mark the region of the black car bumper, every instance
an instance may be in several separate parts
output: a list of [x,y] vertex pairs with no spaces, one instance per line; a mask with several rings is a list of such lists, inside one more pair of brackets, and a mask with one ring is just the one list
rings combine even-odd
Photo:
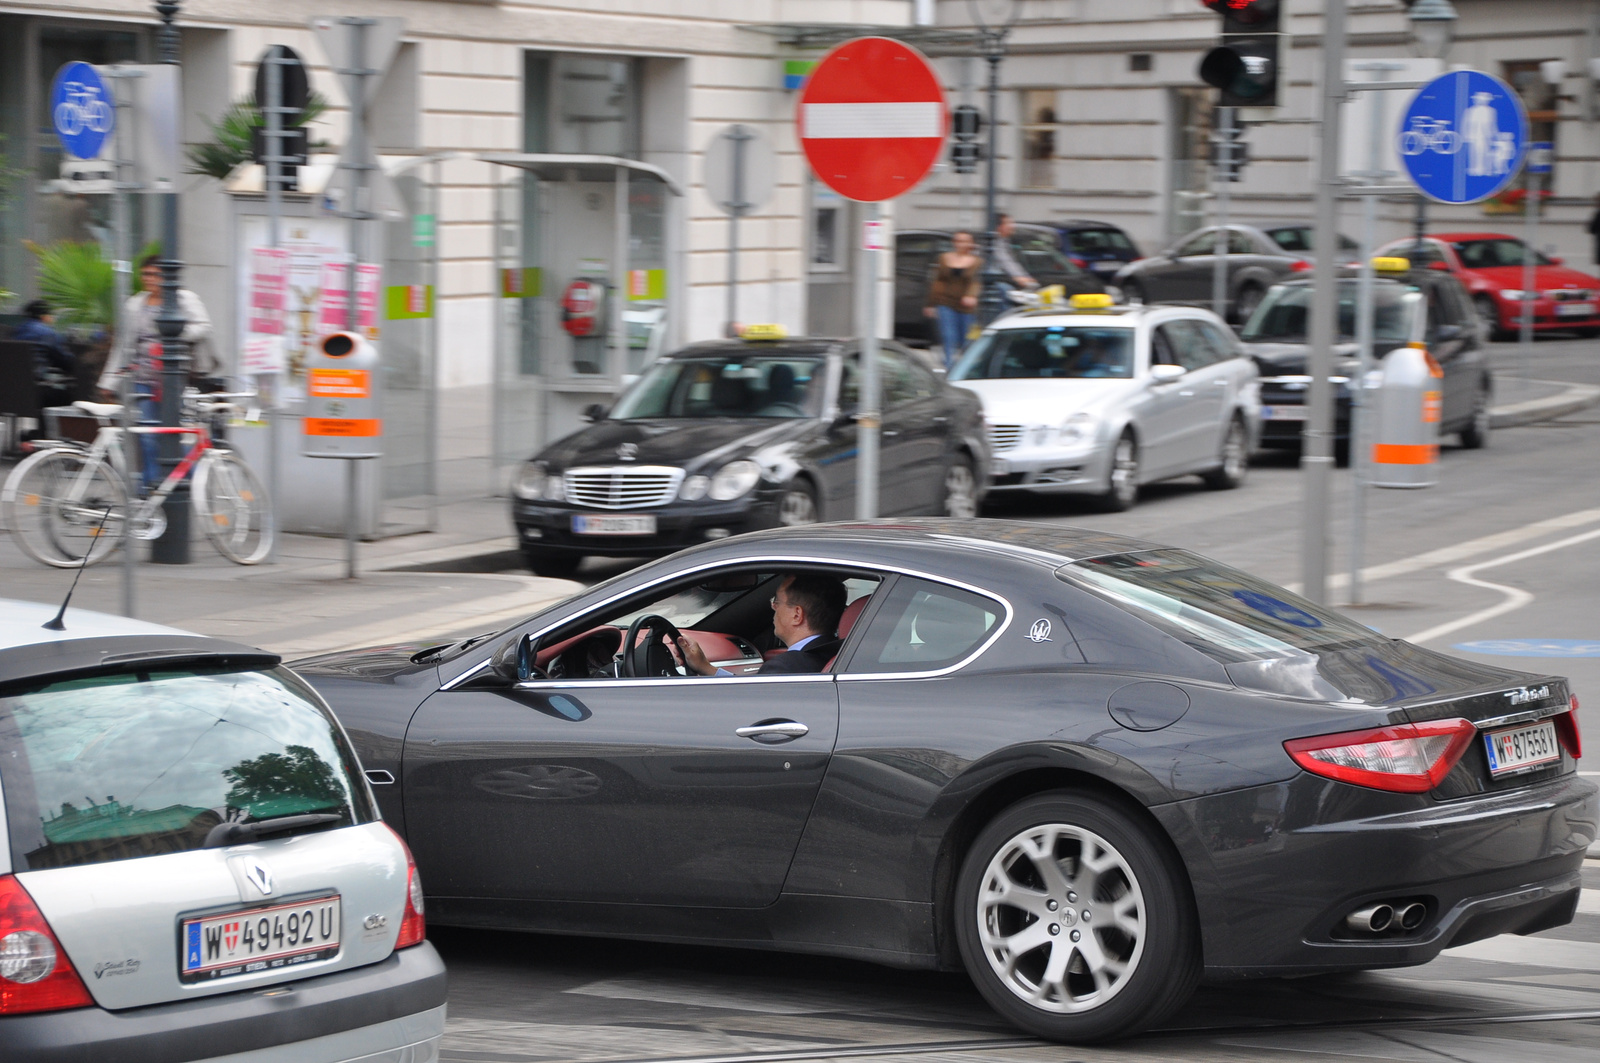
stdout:
[[[1284,392],[1271,392],[1263,386],[1261,400],[1263,410],[1260,445],[1264,447],[1299,447],[1305,424],[1307,391]],[[1351,403],[1348,394],[1341,389],[1335,394],[1335,436],[1338,441],[1343,442],[1349,439]],[[1278,409],[1290,411],[1289,417],[1271,416]]]
[[[782,491],[758,489],[741,498],[725,502],[708,500],[675,503],[655,509],[604,511],[549,503],[514,500],[511,511],[522,551],[555,557],[582,555],[617,556],[658,556],[717,538],[777,526],[777,503]],[[576,534],[573,529],[573,517],[579,515],[654,516],[657,530],[653,535],[604,535]]]
[[[1447,948],[1503,933],[1527,934],[1570,922],[1579,899],[1579,873],[1587,848],[1600,832],[1600,802],[1595,785],[1571,773],[1544,784],[1456,801],[1382,793],[1302,775],[1288,782],[1215,796],[1154,810],[1173,832],[1191,870],[1203,929],[1207,974],[1213,978],[1285,975],[1424,964]],[[1422,903],[1427,915],[1412,931],[1359,935],[1345,927],[1346,915],[1375,903]]]
[[0,1018],[0,1057],[8,1063],[72,1063],[115,1060],[119,1063],[174,1063],[266,1050],[396,1022],[445,1006],[447,986],[444,964],[430,943],[396,951],[382,962],[319,977],[268,987],[120,1011],[91,1007]]

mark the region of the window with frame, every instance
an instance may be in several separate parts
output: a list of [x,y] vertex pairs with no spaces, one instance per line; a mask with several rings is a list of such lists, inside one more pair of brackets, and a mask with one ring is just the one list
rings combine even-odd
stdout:
[[1022,92],[1022,161],[1021,186],[1033,188],[1049,188],[1054,186],[1053,162],[1055,157],[1056,118],[1056,94],[1054,89],[1029,89]]
[[892,587],[849,662],[849,673],[914,672],[935,670],[957,664],[978,650],[1004,619],[1004,608],[994,599],[948,585],[912,577],[900,577]]

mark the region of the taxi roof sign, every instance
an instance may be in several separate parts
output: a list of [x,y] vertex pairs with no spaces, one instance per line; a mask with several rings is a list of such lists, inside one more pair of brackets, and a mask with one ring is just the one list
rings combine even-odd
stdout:
[[781,340],[787,338],[787,330],[780,324],[772,324],[752,324],[744,326],[740,333],[741,338],[748,341],[769,340]]
[[1380,256],[1372,259],[1371,264],[1373,269],[1378,272],[1409,272],[1413,266],[1408,258],[1393,256]]
[[1114,305],[1114,299],[1107,293],[1079,293],[1073,295],[1070,300],[1070,304],[1073,309],[1087,311],[1093,311],[1109,309]]

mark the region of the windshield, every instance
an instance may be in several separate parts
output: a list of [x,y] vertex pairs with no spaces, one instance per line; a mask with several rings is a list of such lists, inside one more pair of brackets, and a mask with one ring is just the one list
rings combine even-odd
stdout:
[[986,333],[971,345],[950,373],[950,380],[1021,379],[1132,378],[1134,329],[1126,326],[1097,325],[1004,329]]
[[[1458,255],[1464,268],[1472,269],[1523,266],[1526,246],[1522,241],[1511,238],[1494,238],[1456,242],[1452,244]],[[1553,265],[1552,261],[1542,253],[1534,252],[1534,260],[1537,265]]]
[[[1304,285],[1281,285],[1271,288],[1242,331],[1241,338],[1246,342],[1305,342],[1313,289]],[[1422,302],[1416,289],[1392,283],[1374,284],[1374,341],[1380,343],[1405,343],[1411,340],[1413,316]],[[1339,333],[1342,340],[1354,340],[1358,291],[1356,281],[1344,281],[1339,286]]]
[[5,763],[5,802],[13,862],[18,870],[63,867],[187,851],[202,847],[210,830],[221,823],[309,813],[336,813],[342,826],[374,820],[364,788],[353,781],[359,768],[339,729],[297,677],[286,670],[239,672],[187,667],[62,680],[0,699],[0,757]]
[[733,352],[699,357],[662,359],[652,364],[607,415],[611,419],[704,418],[714,417],[803,418],[820,416],[826,357],[819,355]]
[[1194,648],[1226,663],[1264,660],[1324,651],[1380,638],[1373,631],[1265,581],[1182,550],[1159,550],[1084,560],[1064,566],[1055,573],[1063,581],[1080,585],[1156,626]]

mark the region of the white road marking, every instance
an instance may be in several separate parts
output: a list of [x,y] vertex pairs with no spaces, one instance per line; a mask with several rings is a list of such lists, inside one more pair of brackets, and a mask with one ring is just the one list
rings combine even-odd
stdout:
[[[1363,581],[1368,582],[1412,573],[1448,564],[1538,538],[1548,534],[1600,522],[1600,508],[1591,508],[1562,515],[1389,562],[1367,567],[1362,570]],[[1348,585],[1348,572],[1332,574],[1329,579],[1330,589],[1342,589]],[[1284,585],[1289,589],[1298,593],[1301,585],[1297,583]]]
[[944,135],[943,106],[936,101],[912,102],[839,103],[808,103],[802,107],[803,137],[809,139],[939,138]]
[[1591,1044],[1544,1044],[1467,1034],[1419,1030],[1368,1031],[1358,1030],[1308,1030],[1217,1039],[1216,1044],[1282,1053],[1291,1052],[1417,1063],[1510,1063],[1588,1063],[1594,1055]]
[[1577,910],[1579,914],[1600,914],[1600,889],[1583,889],[1580,893],[1580,898]]
[[1498,604],[1407,637],[1406,641],[1419,643],[1438,638],[1515,610],[1534,600],[1535,595],[1521,589],[1477,579],[1474,574],[1482,570],[1512,563],[1558,550],[1600,537],[1600,529],[1584,533],[1502,557],[1451,570],[1447,575],[1450,580],[1469,585],[1497,591],[1506,597]]

